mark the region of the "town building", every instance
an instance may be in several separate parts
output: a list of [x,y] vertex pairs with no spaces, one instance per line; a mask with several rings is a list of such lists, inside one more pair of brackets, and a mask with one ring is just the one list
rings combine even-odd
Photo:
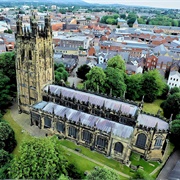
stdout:
[[180,88],[180,73],[177,71],[171,71],[169,75],[168,82],[167,83],[170,87],[171,88],[176,87]]

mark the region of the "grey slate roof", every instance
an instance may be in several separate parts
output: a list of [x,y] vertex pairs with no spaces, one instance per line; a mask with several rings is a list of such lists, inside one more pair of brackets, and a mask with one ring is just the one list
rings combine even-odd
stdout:
[[47,85],[44,89],[44,91],[48,92],[48,86],[49,88],[51,93],[55,94],[59,96],[61,92],[61,94],[62,96],[70,98],[75,98],[75,99],[80,101],[81,102],[85,102],[85,103],[89,101],[89,103],[93,104],[98,105],[101,107],[104,105],[108,110],[109,107],[112,111],[115,110],[116,112],[120,110],[121,108],[122,113],[125,114],[135,116],[137,109],[138,111],[138,106],[130,104],[123,102],[117,101],[112,99],[108,99],[104,97],[103,97],[88,93],[64,87],[55,85]]
[[140,124],[144,126],[151,127],[152,127],[152,128],[156,126],[157,123],[157,129],[160,130],[164,130],[162,129],[167,130],[169,129],[169,124],[166,122],[157,117],[152,116],[144,114],[139,114],[137,119],[138,123],[139,126]]
[[173,61],[172,57],[166,56],[159,56],[158,59],[158,63],[164,62],[163,63],[163,64],[167,64],[168,62],[172,62]]
[[95,124],[97,126],[95,127],[99,130],[102,130],[103,132],[110,133],[112,128],[112,133],[115,137],[116,136],[126,139],[130,138],[133,132],[133,127],[132,127],[125,125],[120,124],[112,121],[107,120],[103,118],[85,113],[59,105],[55,104],[56,103],[42,101],[42,102],[36,104],[32,107],[35,108],[40,109],[44,111],[49,113],[53,113],[58,116],[63,117],[66,115],[66,118],[74,122],[79,122],[80,119],[82,124],[90,127],[94,127]]

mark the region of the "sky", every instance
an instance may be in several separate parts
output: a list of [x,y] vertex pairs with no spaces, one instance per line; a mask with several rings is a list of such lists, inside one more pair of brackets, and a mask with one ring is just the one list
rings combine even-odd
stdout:
[[171,8],[180,9],[180,0],[85,0],[83,1],[91,3],[108,4],[118,4],[116,3],[121,4],[130,5],[147,6],[163,8]]

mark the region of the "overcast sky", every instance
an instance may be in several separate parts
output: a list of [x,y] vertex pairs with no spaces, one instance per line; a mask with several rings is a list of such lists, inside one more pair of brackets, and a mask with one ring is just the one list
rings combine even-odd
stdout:
[[109,4],[113,3],[112,4],[116,3],[128,5],[134,5],[149,6],[153,7],[168,8],[173,8],[180,9],[180,0],[83,0],[90,3]]

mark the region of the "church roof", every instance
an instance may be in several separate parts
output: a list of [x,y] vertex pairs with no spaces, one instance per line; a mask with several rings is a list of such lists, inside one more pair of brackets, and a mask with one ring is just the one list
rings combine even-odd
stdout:
[[50,93],[60,96],[60,94],[65,97],[73,99],[74,98],[78,101],[87,103],[88,102],[97,106],[103,107],[104,105],[106,109],[116,110],[114,111],[119,112],[117,111],[121,110],[122,114],[131,115],[131,116],[135,116],[137,109],[138,111],[138,106],[131,104],[125,103],[127,102],[123,102],[116,100],[110,99],[96,95],[85,92],[80,91],[73,89],[68,88],[56,85],[49,85],[44,88],[44,91],[48,92],[48,88],[50,91]]
[[138,125],[142,124],[141,125],[154,128],[156,125],[157,123],[157,129],[160,130],[168,130],[169,128],[169,124],[163,120],[160,119],[160,118],[144,114],[139,114],[137,119],[138,123]]
[[134,23],[134,25],[138,25],[138,23],[137,18]]
[[92,115],[79,111],[66,107],[50,102],[47,102],[43,101],[33,105],[33,108],[42,110],[48,113],[53,113],[56,115],[61,117],[65,117],[65,115],[67,119],[77,123],[80,120],[82,124],[90,127],[94,127],[95,124],[96,126],[97,129],[107,133],[110,133],[112,130],[112,134],[115,136],[117,136],[125,139],[130,138],[133,132],[133,127],[121,124],[96,116]]

